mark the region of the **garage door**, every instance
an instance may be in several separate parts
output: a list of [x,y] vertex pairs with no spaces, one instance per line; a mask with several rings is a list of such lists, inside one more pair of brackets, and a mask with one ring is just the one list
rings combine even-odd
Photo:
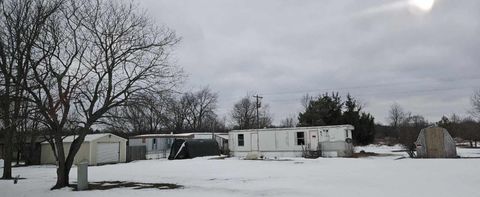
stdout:
[[111,163],[115,163],[119,162],[119,143],[97,143],[97,164]]

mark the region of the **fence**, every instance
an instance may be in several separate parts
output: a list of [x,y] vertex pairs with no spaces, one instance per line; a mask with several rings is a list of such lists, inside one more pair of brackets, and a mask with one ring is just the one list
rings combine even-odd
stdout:
[[146,158],[146,146],[128,146],[127,149],[127,162],[133,161],[136,160],[145,160]]

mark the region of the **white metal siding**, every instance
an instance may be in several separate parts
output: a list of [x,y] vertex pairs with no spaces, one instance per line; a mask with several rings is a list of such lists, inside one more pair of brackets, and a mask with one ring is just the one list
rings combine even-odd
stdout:
[[[259,147],[261,151],[275,151],[276,149],[275,131],[262,131],[264,132],[259,132],[259,138],[260,144],[259,142]],[[253,147],[252,148],[253,150]]]
[[114,163],[119,162],[119,143],[104,143],[101,142],[97,143],[97,164],[110,163]]
[[[345,147],[346,131],[348,132],[350,139],[351,137],[351,129],[354,128],[350,125],[340,125],[336,126],[305,127],[295,128],[275,129],[247,130],[229,131],[229,146],[232,156],[244,156],[251,151],[257,151],[257,131],[259,135],[259,146],[261,154],[267,156],[284,156],[288,157],[293,156],[301,156],[303,148],[306,148],[316,150],[318,145],[321,145],[326,148],[326,156],[343,156],[347,148]],[[304,134],[305,146],[297,145],[297,132],[303,132]],[[244,146],[238,146],[238,134],[244,134]],[[335,153],[329,153],[329,151],[338,151]]]

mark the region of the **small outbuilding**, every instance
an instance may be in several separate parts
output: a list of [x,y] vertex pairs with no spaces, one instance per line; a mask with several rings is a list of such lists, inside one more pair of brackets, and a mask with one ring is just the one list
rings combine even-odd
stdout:
[[[98,134],[91,134],[87,135],[77,154],[74,159],[74,164],[77,164],[83,161],[88,161],[89,165],[95,165],[126,162],[126,147],[127,139],[108,133],[100,133]],[[41,145],[41,164],[56,164],[57,162],[51,147],[48,142],[43,142]],[[79,136],[74,135],[72,136],[68,136],[64,138],[63,143],[66,154],[68,154],[68,151],[73,140]]]
[[187,140],[183,139],[176,139],[172,144],[171,150],[168,158],[169,160],[180,159],[188,159],[197,157],[210,156],[216,156],[220,155],[220,152],[218,144],[215,140],[211,139],[191,139]]
[[422,158],[453,158],[457,157],[456,144],[454,140],[451,136],[446,129],[439,127],[430,127],[422,129],[415,143],[417,153],[417,157]]

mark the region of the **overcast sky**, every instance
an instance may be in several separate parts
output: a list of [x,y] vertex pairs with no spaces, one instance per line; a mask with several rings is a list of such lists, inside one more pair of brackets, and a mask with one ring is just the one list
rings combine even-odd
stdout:
[[190,75],[184,85],[184,90],[194,90],[207,86],[219,93],[219,104],[217,112],[220,116],[229,115],[234,103],[249,93],[264,96],[263,103],[269,104],[276,123],[288,116],[296,116],[301,109],[300,98],[306,93],[317,95],[326,91],[339,91],[342,96],[349,92],[363,103],[366,111],[372,113],[378,122],[386,122],[390,105],[396,102],[409,112],[423,115],[430,121],[438,121],[442,115],[455,113],[466,116],[470,106],[470,97],[475,89],[480,88],[480,0],[437,0],[431,12],[422,12],[406,5],[406,1],[370,0],[229,0],[141,0],[140,3],[157,22],[175,30],[182,39],[172,58]]

